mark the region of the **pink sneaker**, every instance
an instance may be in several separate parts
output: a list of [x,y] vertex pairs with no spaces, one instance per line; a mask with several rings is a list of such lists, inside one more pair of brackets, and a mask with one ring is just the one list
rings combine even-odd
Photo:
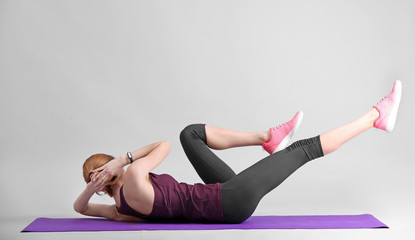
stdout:
[[380,102],[374,106],[379,113],[379,117],[374,123],[374,127],[390,132],[394,129],[395,124],[398,110],[400,102],[402,88],[401,81],[396,80],[393,87],[392,91],[384,98]]
[[285,148],[290,140],[294,133],[297,129],[302,121],[303,113],[302,111],[298,111],[294,117],[289,121],[276,127],[272,128],[270,128],[270,132],[271,136],[270,139],[262,144],[263,148],[270,154],[272,154],[281,150]]

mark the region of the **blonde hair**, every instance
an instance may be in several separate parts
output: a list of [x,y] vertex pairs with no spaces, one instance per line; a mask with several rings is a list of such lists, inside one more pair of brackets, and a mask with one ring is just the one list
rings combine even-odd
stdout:
[[[83,176],[86,183],[88,183],[91,181],[90,176],[92,171],[103,166],[104,165],[115,158],[113,156],[105,154],[99,153],[101,154],[95,154],[91,156],[87,159],[83,165]],[[108,195],[112,197],[113,196],[113,192],[112,191],[111,186],[118,182],[118,177],[114,176],[107,184],[104,188],[104,192],[108,194]]]

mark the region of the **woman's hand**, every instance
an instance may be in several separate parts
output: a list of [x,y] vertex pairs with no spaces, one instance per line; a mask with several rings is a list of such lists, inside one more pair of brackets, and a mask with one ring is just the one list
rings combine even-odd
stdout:
[[112,177],[110,173],[108,171],[104,170],[98,173],[100,174],[99,178],[97,175],[99,175],[96,173],[92,173],[91,176],[91,180],[87,185],[87,189],[93,192],[96,192],[103,191],[108,182]]
[[97,178],[95,173],[90,174],[91,181],[89,181],[85,189],[78,197],[74,203],[74,210],[77,212],[84,214],[85,212],[88,208],[89,203],[88,203],[93,194],[99,192],[99,191],[103,191],[108,182],[111,178],[110,174],[106,171],[102,171],[101,178]]
[[[122,174],[124,164],[125,166],[126,160],[121,157],[120,157],[110,161],[101,167],[94,170],[93,169],[93,174],[90,175],[95,175],[95,179],[100,179],[105,175],[108,173],[111,175],[110,179],[115,176],[120,177]],[[93,179],[91,176],[91,180]]]

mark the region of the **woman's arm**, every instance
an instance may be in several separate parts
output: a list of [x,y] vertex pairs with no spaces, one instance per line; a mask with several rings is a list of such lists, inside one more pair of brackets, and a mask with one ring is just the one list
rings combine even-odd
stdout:
[[[137,150],[132,152],[133,164],[134,168],[139,168],[143,172],[147,173],[151,171],[156,167],[163,161],[170,151],[170,143],[167,141],[160,141],[148,145]],[[123,167],[130,163],[129,157],[125,154],[109,162],[103,166],[93,171],[98,174],[96,174],[96,179],[100,179],[105,173],[104,169],[112,175],[110,176],[116,176],[118,171]]]
[[114,205],[98,204],[92,203],[88,203],[86,209],[82,212],[78,212],[80,213],[87,216],[102,217],[109,218],[107,219],[118,221],[143,222],[144,220],[137,217],[125,215],[118,213],[115,203]]
[[74,203],[74,207],[73,205],[75,211],[82,214],[83,213],[87,210],[89,201],[92,196],[95,192],[96,191],[92,191],[87,187],[78,197]]
[[[112,220],[121,221],[144,221],[141,219],[136,217],[124,215],[119,213],[116,209],[116,205],[110,205],[90,203],[89,202],[90,199],[95,192],[100,189],[100,183],[96,184],[92,180],[87,186],[85,190],[79,195],[74,204],[74,210],[77,212],[87,216],[104,217]],[[100,180],[95,181],[99,182]]]
[[74,210],[77,212],[82,213],[86,211],[87,210],[89,201],[93,194],[98,191],[102,190],[105,186],[108,180],[110,173],[106,172],[108,171],[103,171],[102,173],[102,177],[98,179],[97,180],[95,176],[91,177],[93,178],[87,185],[85,189],[81,193],[78,197],[74,203]]
[[160,141],[162,142],[157,142],[149,145],[143,148],[132,153],[133,161],[132,165],[132,169],[138,169],[132,171],[138,171],[142,173],[146,174],[150,172],[155,168],[166,158],[170,151],[171,147],[169,141]]

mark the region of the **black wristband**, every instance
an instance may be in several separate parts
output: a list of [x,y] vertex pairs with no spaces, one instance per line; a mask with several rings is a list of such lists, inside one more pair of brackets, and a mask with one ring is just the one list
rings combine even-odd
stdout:
[[127,152],[127,155],[130,161],[130,164],[134,163],[133,162],[132,154],[129,152]]

